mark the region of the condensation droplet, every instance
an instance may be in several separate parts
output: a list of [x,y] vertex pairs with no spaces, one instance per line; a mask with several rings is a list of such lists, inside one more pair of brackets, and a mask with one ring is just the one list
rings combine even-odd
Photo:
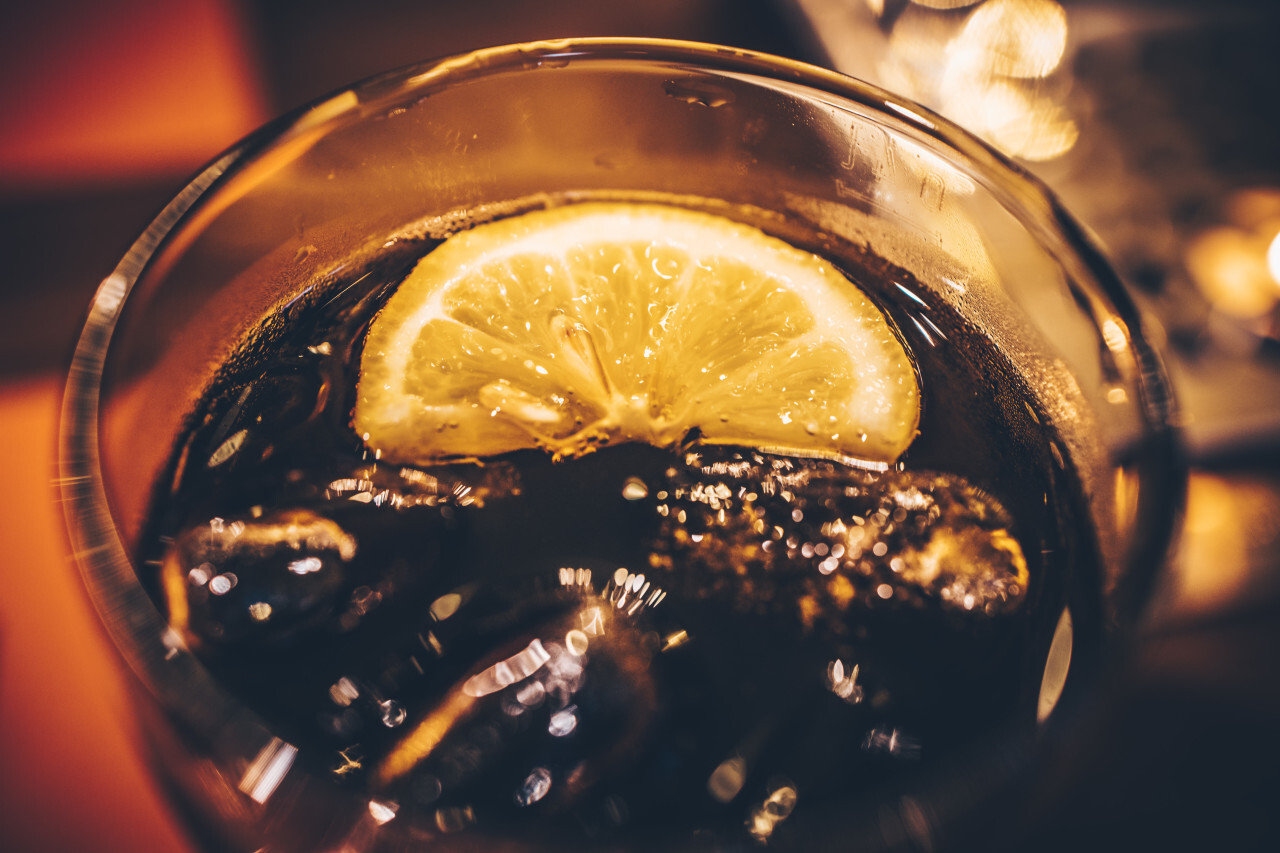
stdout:
[[626,801],[617,795],[611,795],[605,799],[604,806],[605,813],[611,822],[619,826],[629,818],[629,810],[627,806]]
[[241,429],[229,437],[216,449],[207,462],[207,467],[212,468],[219,466],[233,457],[239,450],[248,436],[248,429]]
[[518,806],[528,806],[544,798],[550,790],[552,783],[552,775],[546,767],[536,767],[527,777],[515,793],[514,800]]
[[534,708],[542,704],[546,696],[546,686],[540,680],[532,680],[517,689],[515,698],[523,708]]
[[623,498],[629,501],[636,501],[644,499],[648,496],[648,487],[643,481],[635,477],[626,479],[621,492]]
[[298,575],[305,575],[314,573],[320,571],[323,567],[323,562],[319,557],[313,556],[308,556],[290,562],[288,568],[291,573]]
[[437,828],[446,833],[458,832],[474,823],[474,812],[470,806],[452,807],[438,809],[435,814],[435,821]]
[[349,678],[344,676],[332,685],[329,690],[330,697],[334,703],[346,708],[360,695],[360,691],[356,684]]
[[827,688],[837,696],[850,704],[857,704],[862,701],[864,694],[863,688],[857,682],[860,669],[855,663],[850,672],[846,673],[843,662],[839,659],[835,659],[828,664],[826,675]]
[[436,599],[431,605],[429,609],[430,615],[437,621],[444,621],[454,614],[458,609],[462,602],[462,596],[456,593],[449,593]]
[[589,646],[589,639],[584,631],[577,629],[572,629],[567,634],[565,640],[566,647],[571,654],[578,656],[585,654]]
[[365,615],[381,601],[381,593],[363,585],[353,590],[351,597],[351,610],[358,615]]
[[880,753],[907,760],[918,760],[921,755],[921,745],[918,739],[893,726],[879,725],[871,729],[864,738],[862,746],[865,751]]
[[552,714],[548,724],[548,733],[555,737],[564,737],[572,733],[577,727],[578,719],[576,714],[577,706],[571,705]]
[[230,572],[218,575],[209,581],[209,588],[212,593],[216,595],[224,595],[236,586],[238,579],[236,575]]
[[722,803],[727,803],[737,796],[745,782],[747,769],[745,760],[741,757],[734,755],[719,764],[708,779],[707,788],[712,797]]
[[439,779],[431,774],[425,774],[413,782],[412,792],[417,802],[423,805],[428,805],[435,802],[442,793],[443,787]]
[[383,802],[375,800],[371,800],[368,805],[368,811],[375,822],[379,825],[385,824],[394,818],[399,808],[398,803],[391,801],[387,801]]
[[401,704],[393,700],[387,700],[380,703],[381,715],[381,720],[384,726],[390,728],[394,728],[402,724],[405,720],[407,716],[407,712]]
[[772,834],[778,823],[787,819],[794,809],[798,798],[796,791],[788,782],[773,790],[770,794],[752,813],[746,824],[749,832],[758,842],[765,843]]

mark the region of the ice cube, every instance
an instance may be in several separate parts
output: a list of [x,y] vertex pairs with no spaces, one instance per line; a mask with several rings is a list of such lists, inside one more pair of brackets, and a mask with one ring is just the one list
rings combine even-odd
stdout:
[[172,626],[195,640],[223,644],[244,641],[279,641],[327,616],[344,582],[345,567],[356,554],[356,539],[333,521],[308,511],[294,510],[253,518],[214,518],[186,530],[175,539],[164,560],[163,584]]
[[792,607],[807,628],[824,619],[839,619],[850,607],[933,606],[964,613],[990,614],[1012,611],[1024,600],[1028,577],[1026,562],[1008,514],[994,498],[955,475],[912,471],[870,472],[835,462],[721,448],[706,448],[687,455],[684,466],[672,467],[656,507],[662,527],[650,561],[669,585],[694,598],[724,597],[743,612],[775,612]]

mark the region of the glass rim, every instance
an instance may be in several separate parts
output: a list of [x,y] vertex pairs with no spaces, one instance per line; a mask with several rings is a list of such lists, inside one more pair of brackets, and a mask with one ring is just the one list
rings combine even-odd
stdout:
[[[1000,203],[1010,208],[1073,279],[1096,286],[1127,331],[1147,440],[1171,476],[1157,491],[1168,505],[1151,510],[1152,518],[1169,517],[1139,554],[1148,563],[1159,564],[1167,553],[1182,497],[1177,472],[1183,468],[1174,397],[1160,355],[1146,338],[1142,317],[1093,236],[1066,209],[1051,190],[1027,170],[957,124],[916,103],[858,79],[800,61],[748,49],[691,41],[656,38],[587,37],[526,42],[479,49],[382,73],[344,87],[261,126],[199,171],[151,222],[96,291],[74,353],[63,396],[59,430],[59,473],[65,517],[75,557],[102,544],[78,529],[89,508],[82,488],[97,471],[97,385],[116,319],[133,286],[167,236],[228,171],[253,158],[260,149],[334,120],[359,102],[359,92],[422,91],[496,73],[559,66],[567,62],[609,60],[656,64],[683,64],[711,72],[750,74],[796,84],[872,109],[953,150]],[[1123,610],[1136,613],[1150,588],[1149,578],[1124,593]],[[105,507],[105,492],[92,497]]]
[[[1116,590],[1120,610],[1137,617],[1169,553],[1179,521],[1185,482],[1185,467],[1172,390],[1159,353],[1148,341],[1140,313],[1092,234],[1069,213],[1050,189],[1031,173],[955,123],[919,105],[866,82],[810,64],[758,51],[699,42],[652,38],[591,38],[525,42],[471,51],[386,72],[346,86],[263,125],[202,168],[155,217],[97,289],[75,348],[61,403],[58,443],[58,485],[71,553],[100,618],[134,674],[153,694],[164,689],[154,678],[180,639],[170,630],[138,580],[108,502],[98,446],[100,384],[115,325],[133,287],[170,234],[185,221],[188,213],[220,185],[220,179],[270,145],[315,129],[343,115],[365,93],[380,97],[403,91],[425,92],[472,78],[574,62],[607,60],[682,65],[701,71],[747,75],[794,84],[873,110],[948,148],[1023,225],[1073,280],[1095,287],[1127,330],[1146,443],[1153,460],[1143,530],[1125,568],[1130,588]],[[207,703],[200,716],[268,736],[267,727],[214,684],[199,677],[198,668],[183,674],[183,705],[195,698],[185,691],[196,690]]]

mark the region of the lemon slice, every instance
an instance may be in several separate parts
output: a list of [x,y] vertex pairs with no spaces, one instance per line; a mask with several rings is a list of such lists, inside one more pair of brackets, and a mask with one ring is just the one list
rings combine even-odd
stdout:
[[913,364],[889,321],[863,293],[827,262],[751,227],[711,214],[654,204],[584,203],[523,214],[461,231],[423,258],[371,323],[363,351],[354,420],[355,429],[384,460],[422,464],[460,458],[481,458],[524,448],[542,448],[561,458],[581,454],[605,443],[644,442],[663,447],[687,440],[752,446],[778,451],[892,462],[916,435],[920,396]]

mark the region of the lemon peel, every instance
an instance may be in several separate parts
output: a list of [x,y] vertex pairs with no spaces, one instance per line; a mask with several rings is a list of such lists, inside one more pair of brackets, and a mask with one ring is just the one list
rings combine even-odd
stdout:
[[666,205],[589,202],[531,212],[474,227],[450,237],[423,258],[374,317],[364,345],[353,423],[357,432],[382,459],[413,464],[492,456],[524,448],[541,448],[559,457],[576,456],[605,443],[638,442],[667,446],[691,440],[890,463],[906,450],[916,432],[920,408],[918,379],[909,355],[888,319],[872,301],[830,263],[750,226],[716,215]]

